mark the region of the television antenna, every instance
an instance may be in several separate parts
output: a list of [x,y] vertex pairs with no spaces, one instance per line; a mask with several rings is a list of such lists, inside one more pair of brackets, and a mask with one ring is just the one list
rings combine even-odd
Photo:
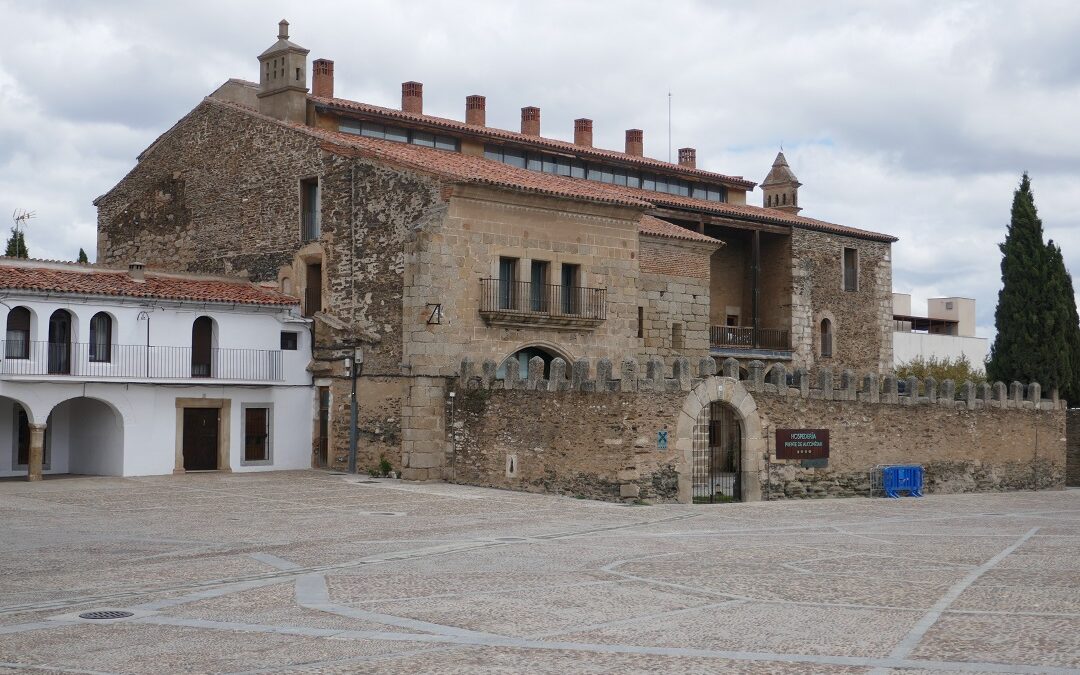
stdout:
[[12,215],[13,220],[16,245],[18,247],[22,244],[22,250],[17,249],[16,256],[21,257],[26,255],[25,245],[23,242],[23,238],[19,236],[21,229],[25,227],[29,220],[37,216],[34,211],[23,209],[16,209]]

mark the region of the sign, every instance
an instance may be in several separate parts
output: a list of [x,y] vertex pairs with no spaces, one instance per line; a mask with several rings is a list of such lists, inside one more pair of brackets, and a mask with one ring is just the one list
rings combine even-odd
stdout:
[[657,433],[657,450],[666,450],[668,446],[668,430],[659,430]]
[[776,459],[823,459],[829,457],[829,429],[776,429]]

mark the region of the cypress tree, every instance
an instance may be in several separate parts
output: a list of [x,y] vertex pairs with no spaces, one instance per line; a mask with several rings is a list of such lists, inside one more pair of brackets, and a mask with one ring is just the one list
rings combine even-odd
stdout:
[[23,232],[12,227],[12,233],[7,242],[5,255],[9,257],[22,258],[28,258],[28,254],[26,246]]
[[79,250],[77,261],[79,263],[88,263],[88,257],[86,253],[82,247]]
[[1029,178],[1026,172],[1014,196],[1006,240],[1000,245],[1001,255],[1002,285],[995,314],[996,335],[987,369],[989,379],[1003,381],[1039,382],[1046,390],[1056,387],[1061,391],[1072,391],[1075,385],[1073,373],[1080,357],[1080,339],[1071,279],[1065,269],[1060,250],[1052,243],[1044,244],[1042,223],[1037,214]]

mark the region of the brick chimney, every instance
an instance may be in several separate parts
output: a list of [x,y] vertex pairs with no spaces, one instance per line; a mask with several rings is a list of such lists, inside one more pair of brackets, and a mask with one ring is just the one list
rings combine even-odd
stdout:
[[334,61],[326,59],[318,59],[313,61],[312,94],[318,97],[333,98],[334,94]]
[[639,156],[643,156],[643,131],[640,129],[628,129],[625,133],[625,153],[630,155]]
[[540,136],[540,108],[533,106],[529,106],[521,108],[521,133],[525,135],[534,136]]
[[466,97],[466,111],[465,120],[467,125],[478,126],[486,126],[486,98],[481,95],[470,95]]
[[680,166],[691,168],[696,168],[696,150],[692,148],[687,147],[678,149],[678,162]]
[[403,112],[419,114],[423,114],[423,83],[412,81],[402,83],[402,103],[401,108]]
[[574,125],[574,141],[575,145],[592,148],[593,142],[593,120],[585,118],[580,118],[575,120]]

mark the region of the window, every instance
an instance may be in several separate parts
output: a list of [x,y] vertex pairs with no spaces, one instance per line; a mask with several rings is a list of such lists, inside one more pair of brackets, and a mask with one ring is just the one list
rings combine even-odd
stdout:
[[843,274],[844,290],[850,292],[854,292],[858,290],[858,260],[857,249],[851,248],[844,248],[843,253]]
[[516,286],[517,276],[517,265],[518,259],[507,257],[500,257],[499,261],[498,308],[506,310],[515,309],[517,292]]
[[266,404],[243,404],[243,434],[244,440],[242,464],[271,463],[271,445],[270,432],[271,408]]
[[301,226],[303,242],[318,240],[321,234],[319,182],[317,178],[303,179],[300,184],[301,198]]
[[637,338],[644,338],[644,306],[638,306],[637,311]]
[[565,263],[562,265],[561,276],[562,310],[564,314],[577,314],[579,310],[581,289],[580,288],[580,266],[576,264],[569,264]]
[[821,320],[820,329],[820,349],[821,357],[826,358],[832,357],[833,351],[833,335],[832,324],[830,320],[826,318]]
[[280,350],[286,350],[293,351],[298,349],[298,333],[289,331],[282,331],[280,334]]
[[111,318],[106,312],[98,312],[90,320],[90,330],[89,361],[94,362],[111,362],[111,348],[112,340],[111,329],[112,323]]
[[30,311],[25,307],[16,307],[9,312],[7,320],[5,354],[7,359],[29,359],[30,345],[30,322],[31,318]]
[[546,312],[549,310],[548,295],[548,283],[549,263],[545,261],[533,260],[531,266],[530,307],[533,312]]
[[210,317],[202,316],[195,320],[192,327],[191,370],[192,377],[212,377],[213,328],[213,321]]
[[684,346],[684,342],[683,323],[673,323],[671,331],[671,349],[674,351],[681,351]]

